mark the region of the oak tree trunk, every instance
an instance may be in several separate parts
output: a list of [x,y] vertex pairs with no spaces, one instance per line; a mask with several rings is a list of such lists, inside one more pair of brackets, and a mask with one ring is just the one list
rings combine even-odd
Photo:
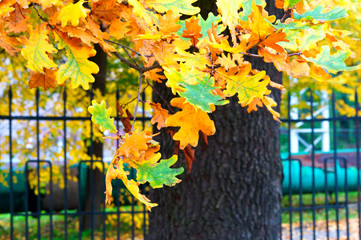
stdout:
[[[207,150],[202,152],[201,147],[197,148],[191,174],[185,173],[181,176],[182,182],[173,187],[151,190],[150,199],[159,204],[149,215],[150,221],[149,232],[145,239],[170,240],[190,240],[194,239],[209,240],[213,239],[232,240],[249,239],[253,240],[264,239],[278,239],[280,232],[282,185],[282,164],[280,158],[278,124],[264,107],[255,112],[249,113],[237,103],[237,99],[233,97],[228,105],[217,107],[216,111],[210,115],[216,126],[216,134],[208,138],[209,144]],[[261,60],[248,59],[254,68],[266,70],[272,81],[281,82],[281,74],[270,64],[266,64]],[[170,157],[174,151],[170,138],[162,133],[159,139],[163,147],[161,151],[164,159]],[[157,91],[168,100],[172,97],[162,84],[156,84]],[[279,105],[280,102],[280,92],[273,89],[273,97]],[[155,102],[163,102],[157,93],[153,93]],[[268,2],[268,10],[271,14],[275,14],[275,9],[269,9],[273,5]],[[184,161],[177,164],[184,166]]]

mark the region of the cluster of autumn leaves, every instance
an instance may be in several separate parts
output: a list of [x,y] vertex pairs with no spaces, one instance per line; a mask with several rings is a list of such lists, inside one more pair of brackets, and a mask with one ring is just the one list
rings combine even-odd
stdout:
[[[69,0],[2,0],[0,4],[0,46],[11,55],[21,54],[27,61],[26,67],[31,71],[29,88],[40,87],[46,89],[67,83],[74,88],[81,86],[87,90],[100,68],[88,58],[95,55],[94,44],[99,44],[108,55],[115,57],[140,73],[140,80],[163,82],[178,96],[169,103],[180,111],[174,113],[172,109],[163,109],[159,103],[150,103],[153,109],[152,124],[157,124],[158,129],[166,127],[179,127],[178,131],[171,131],[171,135],[185,154],[190,171],[194,157],[194,149],[198,144],[200,133],[203,138],[215,134],[215,126],[208,114],[215,111],[216,106],[227,104],[227,98],[237,95],[240,105],[248,108],[248,112],[257,111],[257,107],[266,107],[277,121],[279,114],[272,108],[277,105],[270,95],[271,91],[268,87],[284,89],[282,85],[274,82],[267,76],[265,71],[258,71],[244,57],[262,58],[266,62],[273,63],[278,70],[296,78],[307,76],[321,80],[330,79],[330,73],[358,68],[346,66],[345,61],[352,53],[342,39],[349,36],[348,32],[332,29],[329,22],[346,16],[346,11],[339,7],[316,5],[323,2],[300,0],[276,0],[276,6],[284,10],[285,14],[281,20],[267,13],[264,0],[217,0],[218,14],[209,13],[206,19],[199,15],[200,9],[192,5],[196,0],[99,0],[74,2]],[[160,160],[159,144],[153,140],[150,132],[133,130],[129,115],[121,119],[126,130],[125,136],[118,135],[105,102],[98,103],[94,100],[89,110],[95,123],[99,124],[101,131],[109,130],[120,143],[107,172],[107,203],[112,193],[111,179],[121,178],[132,194],[150,209],[156,205],[139,192],[138,184],[148,182],[154,188],[173,185],[181,181],[176,176],[183,172],[183,168],[170,168],[177,160],[176,154],[170,159]],[[137,170],[136,180],[129,180],[124,163]],[[128,47],[119,43],[125,39],[132,44]],[[117,52],[121,50],[128,55],[128,59]],[[180,16],[189,16],[181,21]]]

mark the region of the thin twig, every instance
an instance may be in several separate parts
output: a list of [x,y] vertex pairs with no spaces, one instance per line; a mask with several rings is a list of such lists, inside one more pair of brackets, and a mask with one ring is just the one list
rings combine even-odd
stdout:
[[245,52],[241,52],[239,53],[245,55],[249,56],[261,58],[262,56],[255,54]]
[[[138,98],[138,95],[126,103],[121,105],[122,108],[124,108]],[[147,84],[143,89],[141,92],[141,94],[144,93],[148,86],[150,86],[150,84]]]
[[289,15],[291,14],[292,10],[291,8],[288,8],[285,12],[283,16],[280,21],[281,23],[285,23],[284,22]]
[[143,68],[142,68],[139,66],[135,64],[134,64],[122,56],[117,52],[112,52],[114,56],[115,56],[121,61],[130,67],[135,69],[139,72],[143,72]]
[[152,66],[143,68],[143,72],[146,72],[157,68],[161,68],[161,65],[158,63],[157,63],[153,65]]
[[133,58],[131,56],[127,50],[127,48],[123,47],[122,48],[129,58],[130,59],[131,59],[134,64],[137,64]]
[[302,52],[301,50],[300,52],[294,53],[287,55],[290,57],[291,56],[295,56],[295,55],[299,56],[303,53]]
[[33,6],[38,16],[43,22],[47,22],[48,24],[48,21],[40,15],[39,11],[37,10],[39,9],[37,9],[35,4],[31,5]]
[[107,42],[115,44],[123,48],[126,48],[134,53],[138,55],[142,55],[140,53],[125,45],[121,44],[120,43],[109,40],[104,40]]
[[140,73],[139,84],[138,91],[138,95],[136,104],[134,112],[133,122],[132,124],[131,131],[129,132],[133,132],[133,129],[135,124],[137,112],[138,111],[138,107],[141,95],[141,89],[143,77],[143,73],[142,72],[138,72]]
[[171,107],[168,103],[162,96],[148,80],[147,79],[148,85],[152,87],[153,91],[157,92],[156,93],[162,100],[167,106],[167,107],[171,113],[172,112],[174,115],[174,112]]

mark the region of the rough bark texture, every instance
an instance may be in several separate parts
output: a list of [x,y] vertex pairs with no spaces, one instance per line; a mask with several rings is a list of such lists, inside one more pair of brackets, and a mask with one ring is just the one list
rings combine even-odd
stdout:
[[[160,204],[149,215],[150,221],[149,232],[146,239],[152,240],[213,239],[231,240],[250,239],[278,239],[280,231],[282,164],[280,159],[278,123],[274,120],[269,112],[264,107],[250,114],[237,103],[237,99],[232,98],[230,104],[218,108],[211,116],[216,125],[216,134],[208,138],[209,145],[206,151],[202,152],[200,146],[196,151],[196,157],[191,174],[183,174],[181,183],[171,188],[151,190],[150,199]],[[259,61],[252,60],[252,65],[258,69],[265,69],[273,81],[281,82],[281,75],[272,65]],[[174,153],[170,139],[163,134],[160,138],[161,143],[164,147],[161,150],[165,159]],[[156,84],[157,91],[169,100],[170,94],[162,85]],[[279,104],[280,96],[278,91],[274,91],[273,97]],[[163,101],[154,93],[154,100],[158,102]],[[185,166],[184,161],[177,164]],[[274,14],[274,10],[268,10]]]

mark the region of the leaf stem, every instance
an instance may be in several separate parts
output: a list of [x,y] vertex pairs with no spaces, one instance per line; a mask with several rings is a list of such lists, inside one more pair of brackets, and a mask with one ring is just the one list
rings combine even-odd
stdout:
[[[141,72],[139,72],[140,76],[139,81],[138,91],[138,95],[136,105],[135,107],[133,121],[132,126],[130,132],[133,132],[134,127],[136,119],[137,112],[141,94],[141,90],[143,77],[143,73]],[[144,112],[144,109],[143,110]]]

